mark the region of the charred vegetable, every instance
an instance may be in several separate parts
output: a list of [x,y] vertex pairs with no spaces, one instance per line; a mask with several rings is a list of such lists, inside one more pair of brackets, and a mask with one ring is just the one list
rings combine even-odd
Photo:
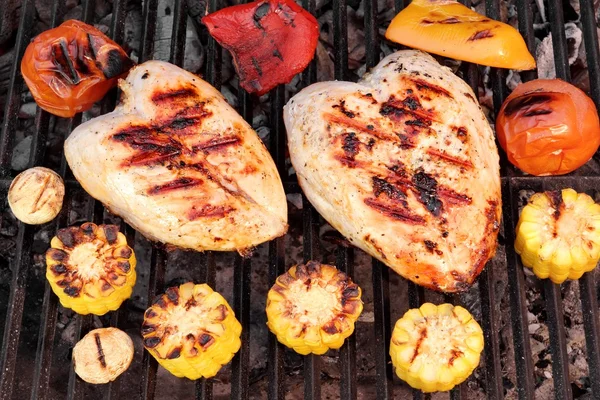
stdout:
[[297,74],[305,69],[314,56],[319,34],[319,28],[316,19],[292,0],[262,0],[225,8],[204,17],[202,21],[208,28],[211,35],[225,48],[231,52],[236,70],[240,78],[240,84],[247,92],[262,95],[280,84],[288,83]]
[[578,193],[572,189],[564,189],[560,192],[547,192],[534,194],[522,211],[517,227],[517,235],[515,243],[516,252],[521,255],[521,260],[526,267],[531,268],[537,277],[542,279],[549,278],[555,283],[561,283],[567,279],[579,279],[585,272],[592,271],[596,266],[600,258],[600,205],[595,203],[591,197],[584,193]]
[[354,324],[362,311],[361,290],[349,277],[332,266],[311,261],[305,264],[294,266],[286,273],[278,277],[276,282],[268,294],[266,310],[269,328],[277,337],[280,342],[301,354],[324,354],[327,350],[340,348],[346,338],[354,332]]
[[16,218],[25,223],[30,224],[44,224],[54,219],[58,214],[62,207],[65,189],[64,184],[61,177],[53,171],[47,168],[41,167],[35,167],[24,171],[15,177],[10,186],[8,194],[8,202],[11,209]]
[[411,309],[405,313],[403,317],[396,322],[392,335],[390,347],[390,354],[397,376],[405,381],[412,387],[426,392],[445,391],[451,390],[454,386],[463,382],[479,364],[481,352],[484,346],[483,333],[480,326],[464,308],[450,304],[435,305],[430,303],[426,303],[417,309]]
[[127,245],[127,241],[116,225],[102,225],[98,226],[92,223],[85,223],[79,227],[71,227],[59,230],[56,235],[51,241],[51,247],[46,253],[46,276],[52,289],[64,307],[69,308],[80,314],[91,314],[101,315],[119,308],[122,302],[130,297],[136,281],[136,259],[132,248]]
[[222,366],[230,361],[241,346],[240,336],[242,328],[227,302],[219,293],[215,292],[206,284],[195,285],[190,282],[177,287],[168,288],[145,313],[144,320],[141,330],[144,346],[157,361],[161,365],[175,376],[193,379],[214,377]]
[[455,1],[449,0],[413,0],[410,5],[400,12],[392,21],[385,34],[387,39],[408,46],[443,56],[489,66],[522,70],[528,70],[536,67],[535,59],[529,52],[525,43],[519,32],[509,25],[488,18]]
[[122,48],[96,28],[76,20],[68,20],[56,28],[41,33],[28,45],[21,63],[21,71],[24,79],[38,105],[46,111],[61,117],[71,117],[90,108],[106,94],[109,89],[116,85],[118,79],[134,65]]
[[115,328],[110,327],[92,330],[79,341],[75,346],[72,354],[75,371],[80,378],[88,383],[97,384],[103,384],[113,381],[127,369],[131,363],[134,353],[134,346],[130,337],[124,332]]
[[496,126],[498,138],[511,163],[526,172],[537,176],[566,174],[582,166],[593,156],[600,144],[600,123],[596,108],[592,100],[582,91],[576,87],[559,79],[547,80],[532,80],[518,86],[505,101],[498,115]]

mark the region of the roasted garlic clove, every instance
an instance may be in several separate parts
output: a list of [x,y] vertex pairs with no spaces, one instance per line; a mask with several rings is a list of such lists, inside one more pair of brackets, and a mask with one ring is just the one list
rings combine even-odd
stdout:
[[131,296],[132,290],[136,280],[136,259],[132,248],[127,245],[127,241],[116,225],[103,225],[97,226],[92,223],[85,223],[79,227],[71,227],[59,230],[51,242],[51,247],[46,253],[46,276],[54,293],[59,297],[61,303],[64,307],[73,309],[76,313],[102,315],[109,311],[117,310],[122,302]]
[[268,327],[277,337],[280,342],[301,354],[324,354],[327,350],[340,348],[346,338],[354,332],[354,324],[362,311],[361,290],[347,275],[332,266],[311,261],[306,264],[295,266],[279,277],[268,294],[266,311]]
[[42,167],[35,167],[21,172],[11,183],[8,194],[8,202],[11,209],[16,218],[25,223],[33,225],[47,223],[56,217],[61,210],[65,191],[63,182],[60,176],[50,169]]
[[190,379],[209,378],[215,376],[222,366],[228,363],[239,349],[241,345],[240,337],[242,328],[226,300],[206,284],[195,285],[190,282],[177,287],[168,288],[164,294],[158,297],[152,306],[146,310],[141,330],[144,346],[160,365],[176,376]]
[[113,381],[129,367],[133,358],[134,352],[134,346],[130,337],[124,332],[115,328],[110,327],[92,330],[79,341],[75,346],[72,354],[75,371],[80,378],[88,383],[97,384],[103,384]]

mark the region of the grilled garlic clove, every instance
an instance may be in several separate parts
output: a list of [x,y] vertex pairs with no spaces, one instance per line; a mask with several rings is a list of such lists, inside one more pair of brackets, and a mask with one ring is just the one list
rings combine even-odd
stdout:
[[130,337],[124,332],[115,328],[99,328],[91,331],[80,340],[75,346],[72,354],[75,371],[80,378],[88,383],[97,384],[103,384],[113,381],[129,367],[133,358],[134,352],[134,346]]
[[549,278],[555,283],[559,284],[568,279],[578,279],[586,272],[592,271],[596,266],[600,258],[600,205],[595,203],[591,197],[584,193],[578,193],[572,189],[565,189],[560,191],[537,193],[530,198],[529,202],[522,210],[516,230],[515,250],[519,254],[524,265],[532,269],[536,276],[541,279]]
[[79,227],[71,227],[59,230],[51,242],[51,247],[46,253],[46,275],[51,287],[64,307],[73,309],[76,313],[102,315],[109,311],[118,309],[122,302],[131,296],[132,290],[136,280],[136,259],[132,248],[127,245],[127,241],[116,225],[102,225],[98,226],[92,223],[85,223]]
[[63,182],[60,176],[50,169],[42,167],[35,167],[21,172],[11,183],[8,194],[8,202],[11,209],[16,218],[25,223],[34,225],[46,223],[54,219],[61,210],[65,191]]
[[161,365],[175,376],[191,379],[210,378],[217,374],[221,367],[229,362],[241,346],[240,336],[242,328],[227,302],[219,293],[215,292],[206,284],[195,285],[190,282],[177,287],[168,288],[164,294],[158,297],[152,306],[146,310],[141,330],[144,346],[157,361]]
[[361,290],[349,277],[332,266],[311,261],[307,263],[292,267],[288,272],[278,277],[274,286],[269,290],[266,310],[268,327],[277,337],[280,342],[301,354],[324,354],[327,350],[341,347],[345,339],[353,333],[355,322],[362,311]]
[[483,333],[478,323],[474,320],[469,312],[462,307],[449,304],[436,305],[429,303],[425,303],[418,309],[412,309],[406,312],[403,317],[396,322],[392,335],[390,346],[390,354],[395,371],[399,378],[405,381],[412,387],[426,392],[447,391],[467,379],[479,363],[480,355],[484,345]]

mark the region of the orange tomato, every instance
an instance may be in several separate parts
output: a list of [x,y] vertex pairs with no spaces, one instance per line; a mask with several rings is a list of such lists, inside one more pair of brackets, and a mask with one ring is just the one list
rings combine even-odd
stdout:
[[509,161],[525,172],[537,176],[566,174],[582,166],[593,156],[600,144],[600,124],[598,114],[594,103],[583,91],[568,83],[558,79],[550,80],[538,79],[519,85],[506,100],[502,106],[496,121],[496,130],[500,144],[507,154]]
[[41,33],[28,45],[21,63],[21,71],[24,79],[38,105],[46,111],[62,117],[71,117],[90,108],[105,95],[108,90],[117,84],[117,80],[134,65],[122,48],[96,28],[76,20],[68,20],[56,28]]

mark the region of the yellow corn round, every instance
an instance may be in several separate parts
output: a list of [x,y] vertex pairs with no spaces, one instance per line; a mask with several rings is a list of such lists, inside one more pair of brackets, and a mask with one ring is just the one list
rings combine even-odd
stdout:
[[425,303],[420,308],[407,311],[402,318],[396,322],[392,335],[390,346],[390,356],[397,375],[412,387],[426,392],[447,391],[466,380],[478,365],[480,360],[480,354],[484,346],[483,333],[478,323],[474,320],[469,312],[462,307],[449,304],[436,305],[429,303]]
[[46,253],[46,276],[53,291],[58,297],[63,307],[72,309],[79,314],[92,314],[101,315],[119,308],[123,301],[130,297],[136,281],[136,259],[133,249],[127,245],[127,241],[124,235],[118,231],[118,227],[114,225],[102,225],[98,226],[92,223],[85,223],[79,227],[71,227],[59,230],[56,235],[51,241],[51,246]]
[[141,330],[144,346],[160,365],[177,377],[185,377],[192,380],[214,377],[220,369],[232,359],[241,346],[240,336],[242,328],[233,311],[225,299],[206,284],[195,285],[190,282],[177,287],[168,288],[145,313],[144,320]]
[[524,266],[531,268],[537,277],[543,279],[549,278],[555,283],[559,284],[568,279],[578,279],[585,273],[594,269],[600,257],[600,205],[596,204],[591,197],[584,193],[578,193],[572,189],[564,189],[560,192],[547,192],[534,194],[522,211],[516,230],[515,250],[520,255]]
[[353,333],[356,320],[362,311],[361,290],[349,277],[332,266],[310,261],[310,262],[290,268],[288,272],[278,277],[275,284],[268,293],[266,310],[268,327],[281,343],[303,355],[311,353],[323,354],[330,349],[337,349],[341,347],[345,339]]

